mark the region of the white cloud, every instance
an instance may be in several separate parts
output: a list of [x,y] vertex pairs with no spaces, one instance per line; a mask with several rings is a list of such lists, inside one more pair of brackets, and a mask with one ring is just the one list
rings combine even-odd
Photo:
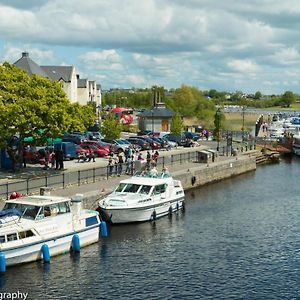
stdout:
[[243,73],[253,73],[258,71],[259,70],[259,66],[254,62],[250,60],[246,59],[247,60],[241,60],[235,59],[228,62],[227,65],[235,71],[237,71]]
[[[300,90],[296,83],[296,78],[300,76],[298,69],[300,46],[300,2],[295,0],[254,0],[250,1],[240,0],[191,0],[187,1],[175,0],[149,0],[145,1],[135,0],[87,0],[83,2],[79,0],[25,0],[0,0],[0,47],[3,58],[15,62],[24,50],[30,52],[30,57],[40,64],[71,64],[88,77],[102,80],[101,84],[108,88],[112,86],[148,86],[154,83],[170,87],[176,87],[182,83],[223,90],[265,91],[270,88],[273,81],[274,94],[282,89],[280,85]],[[284,83],[281,77],[283,73],[286,77]]]
[[3,60],[7,61],[12,62],[12,63],[16,61],[21,57],[21,53],[24,52],[28,52],[31,58],[32,57],[33,57],[35,62],[39,64],[44,64],[44,62],[47,62],[47,64],[51,64],[54,60],[54,55],[53,51],[49,50],[41,50],[41,49],[24,44],[22,47],[18,47],[14,46],[11,44],[6,44],[4,48],[2,58],[3,56]]

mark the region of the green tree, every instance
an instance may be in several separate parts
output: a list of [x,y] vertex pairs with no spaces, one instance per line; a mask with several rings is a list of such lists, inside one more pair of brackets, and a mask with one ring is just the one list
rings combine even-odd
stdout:
[[172,118],[170,126],[170,133],[175,135],[179,135],[182,134],[183,128],[183,122],[179,114],[177,112],[173,118]]
[[254,99],[258,99],[257,100],[261,99],[262,95],[263,94],[259,91],[257,91],[254,96]]
[[291,91],[286,91],[281,97],[281,105],[286,107],[290,107],[290,105],[296,101],[296,97],[295,94]]
[[225,120],[225,116],[222,112],[220,108],[219,107],[215,113],[214,120],[214,124],[215,128],[213,132],[213,134],[214,138],[218,141],[220,141],[221,137],[221,131],[224,125]]
[[101,133],[106,137],[104,138],[111,140],[120,138],[120,137],[122,130],[122,126],[112,113],[109,113],[106,118],[102,123],[102,125],[100,129]]
[[[8,63],[4,63],[0,68],[0,145],[7,148],[9,154],[15,163],[18,156],[21,160],[23,147],[23,141],[25,137],[32,136],[35,141],[45,142],[47,137],[55,137],[68,130],[74,118],[80,120],[84,123],[81,115],[72,115],[67,112],[70,107],[70,103],[58,82],[53,82],[46,78],[35,75],[29,77],[27,73],[20,69]],[[19,136],[18,150],[8,142],[14,136]]]

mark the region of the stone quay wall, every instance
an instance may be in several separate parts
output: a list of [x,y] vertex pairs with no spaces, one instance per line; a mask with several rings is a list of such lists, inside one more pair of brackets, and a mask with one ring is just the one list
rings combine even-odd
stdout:
[[254,156],[246,157],[248,156],[242,156],[242,157],[225,160],[209,164],[205,164],[195,163],[195,166],[186,170],[179,171],[173,174],[173,177],[181,181],[184,188],[186,190],[193,188],[198,187],[225,179],[229,178],[252,171],[256,171],[256,160]]
[[[182,170],[176,171],[172,173],[173,178],[181,181],[183,186],[185,190],[191,189],[222,180],[236,176],[252,171],[256,171],[256,161],[255,156],[246,156],[227,158],[223,160],[218,160],[212,163],[194,163],[186,168],[182,165]],[[98,205],[98,201],[104,197],[112,191],[112,188],[103,192],[95,191],[91,191],[84,194],[83,207],[91,209],[96,209]]]

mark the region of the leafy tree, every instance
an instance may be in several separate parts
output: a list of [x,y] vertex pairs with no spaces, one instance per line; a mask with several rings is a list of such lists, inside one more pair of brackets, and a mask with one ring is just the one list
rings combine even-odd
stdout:
[[254,99],[258,99],[257,100],[261,99],[262,95],[260,91],[257,91],[254,96]]
[[[17,163],[17,159],[21,160],[23,148],[23,141],[25,137],[31,136],[36,141],[44,142],[47,137],[56,137],[69,129],[74,119],[79,120],[80,126],[84,124],[82,115],[75,115],[69,114],[70,103],[58,82],[53,82],[46,78],[35,75],[31,77],[24,71],[10,64],[5,62],[0,68],[0,146],[6,147],[11,158],[14,164]],[[18,143],[10,144],[12,136],[18,137]]]
[[101,133],[105,136],[105,138],[110,140],[113,139],[119,139],[122,131],[122,126],[112,113],[109,113],[106,118],[102,123],[102,125],[100,129]]
[[290,107],[290,105],[296,101],[296,97],[295,94],[291,91],[286,91],[281,97],[281,105],[286,107]]
[[225,116],[219,108],[215,113],[214,120],[214,122],[215,128],[213,132],[213,135],[217,141],[220,141],[221,135],[221,131],[223,127],[225,120]]
[[182,133],[183,129],[183,122],[179,114],[177,112],[173,118],[172,118],[170,126],[170,130],[171,134],[180,135]]

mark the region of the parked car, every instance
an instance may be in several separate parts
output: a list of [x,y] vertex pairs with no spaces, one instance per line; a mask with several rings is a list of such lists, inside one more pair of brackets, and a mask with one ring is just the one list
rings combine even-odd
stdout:
[[141,150],[147,150],[151,149],[151,148],[150,144],[146,141],[142,139],[140,139],[137,137],[130,137],[127,139],[131,144],[140,146],[141,148]]
[[76,144],[79,144],[87,140],[87,138],[83,135],[79,133],[65,133],[62,139],[63,142],[72,142]]
[[184,134],[178,135],[172,134],[168,134],[163,137],[170,141],[175,142],[180,146],[186,146],[187,142],[187,139]]
[[167,140],[167,139],[156,137],[152,137],[150,138],[156,142],[160,143],[161,147],[162,148],[166,148],[169,144]]
[[94,145],[98,147],[98,148],[103,149],[109,152],[110,150],[110,146],[109,144],[102,141],[101,140],[93,141],[87,140],[89,141],[85,141],[81,144]]
[[121,140],[118,139],[114,140],[102,139],[103,142],[110,144],[110,148],[111,146],[114,153],[120,153],[125,151],[125,150],[128,146],[128,144],[126,144]]
[[96,140],[94,141],[100,140],[104,138],[99,131],[86,131],[84,135],[85,135],[85,137],[89,140]]
[[84,143],[79,145],[84,149],[88,150],[89,153],[91,151],[89,151],[90,149],[95,156],[96,157],[104,157],[108,155],[109,153],[110,152],[105,149],[100,149],[102,148],[95,146],[97,145],[90,144],[86,144]]
[[155,141],[151,138],[148,136],[137,136],[137,138],[142,139],[149,143],[152,150],[153,149],[159,149],[161,148],[161,144],[157,141]]
[[150,130],[142,130],[138,132],[137,135],[140,136],[149,135],[153,132]]
[[200,135],[196,133],[190,132],[184,132],[184,134],[187,139],[191,139],[195,141],[198,141],[200,139]]
[[77,157],[82,155],[87,156],[89,152],[88,150],[84,148],[79,145],[76,144],[75,146],[76,148],[76,153]]
[[116,140],[121,144],[122,144],[125,146],[125,150],[126,148],[131,146],[134,150],[139,151],[141,150],[141,147],[140,146],[131,144],[128,140],[124,139],[120,139]]

